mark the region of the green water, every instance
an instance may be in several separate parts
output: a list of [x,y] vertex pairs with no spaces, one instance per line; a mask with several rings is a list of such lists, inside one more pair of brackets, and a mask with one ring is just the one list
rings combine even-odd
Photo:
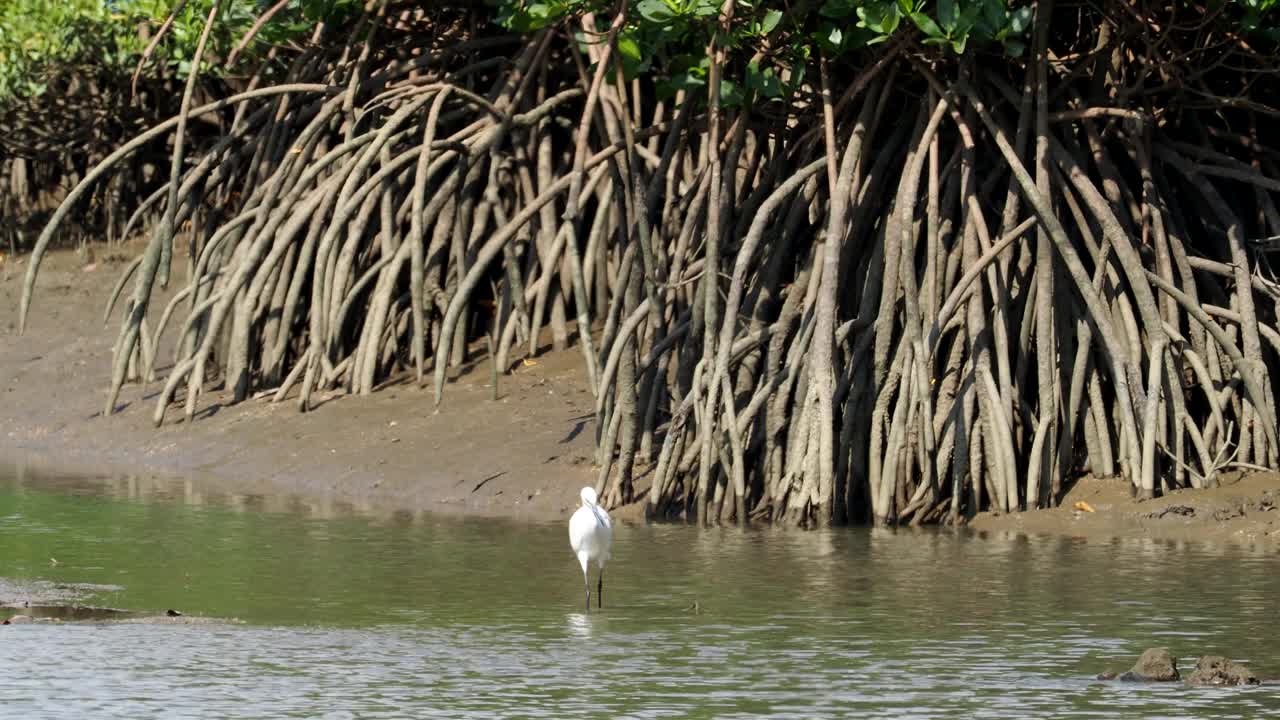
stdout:
[[581,577],[561,523],[539,525],[361,510],[318,502],[211,494],[191,484],[124,478],[61,478],[0,471],[0,577],[108,586],[92,602],[151,614],[167,610],[244,621],[234,625],[16,625],[0,628],[0,718],[127,717],[441,717],[653,718],[660,717],[1126,717],[1251,718],[1280,713],[1280,687],[1232,691],[1110,684],[1091,680],[1101,669],[1123,669],[1147,646],[1166,645],[1182,658],[1185,673],[1200,653],[1221,653],[1249,662],[1261,673],[1280,673],[1280,642],[1274,629],[1280,580],[1274,556],[1248,551],[1141,541],[1088,543],[1066,539],[991,539],[947,532],[702,530],[678,526],[618,526],[602,612],[582,613]]

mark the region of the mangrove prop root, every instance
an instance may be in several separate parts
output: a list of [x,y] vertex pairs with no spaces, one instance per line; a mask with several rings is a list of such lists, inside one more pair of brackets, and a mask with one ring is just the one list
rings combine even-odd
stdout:
[[[172,139],[172,173],[125,224],[159,216],[146,248],[127,265],[106,306],[108,318],[130,280],[114,356],[108,414],[129,378],[148,379],[169,320],[175,359],[153,411],[157,424],[185,388],[184,418],[194,420],[201,394],[220,384],[236,401],[270,389],[277,403],[295,390],[301,410],[333,391],[368,393],[390,377],[430,378],[436,406],[444,401],[450,372],[483,337],[492,380],[541,346],[544,326],[558,345],[575,336],[598,419],[598,491],[608,505],[644,499],[649,516],[818,526],[834,522],[958,522],[982,510],[1010,511],[1057,503],[1067,482],[1082,472],[1122,475],[1142,497],[1186,484],[1210,485],[1227,465],[1277,466],[1276,370],[1280,367],[1279,285],[1268,277],[1260,239],[1279,234],[1277,151],[1241,134],[1261,109],[1197,94],[1193,122],[1158,124],[1148,108],[1175,102],[1152,65],[1188,62],[1168,37],[1193,32],[1171,21],[1166,35],[1107,32],[1105,53],[1047,32],[1050,3],[1039,4],[1030,56],[1014,74],[984,58],[945,56],[907,41],[892,43],[848,83],[822,51],[790,97],[730,104],[716,81],[742,60],[714,42],[708,48],[712,83],[659,98],[649,78],[626,78],[617,59],[625,2],[605,31],[586,17],[587,52],[551,31],[535,34],[508,63],[480,61],[441,42],[408,64],[369,40],[330,50],[321,46],[275,81],[196,108],[186,96],[179,116],[143,133],[102,160],[71,190],[35,244],[23,289],[20,324],[26,329],[38,272],[54,234],[80,203],[136,150]],[[150,299],[169,274],[175,229],[192,220],[188,278],[156,319]],[[236,117],[222,140],[183,148],[192,119]],[[1236,48],[1232,61],[1274,71],[1268,59]],[[483,51],[488,40],[455,28],[457,46]],[[1122,94],[1109,93],[1095,70],[1102,61]],[[731,24],[735,5],[726,1],[716,22]]]

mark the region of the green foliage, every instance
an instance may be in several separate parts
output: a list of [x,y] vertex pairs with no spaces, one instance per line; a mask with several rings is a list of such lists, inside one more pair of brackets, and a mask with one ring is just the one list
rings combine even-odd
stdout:
[[[663,95],[705,86],[709,63],[705,50],[713,35],[730,51],[737,81],[721,88],[727,103],[739,98],[782,98],[798,86],[806,63],[819,51],[835,60],[909,32],[920,45],[952,53],[1001,52],[1013,58],[1025,53],[1034,10],[1031,0],[737,0],[727,32],[719,31],[719,16],[724,0],[632,0],[615,48],[625,75],[653,74]],[[5,0],[0,3],[0,101],[13,96],[39,96],[51,71],[84,62],[100,73],[129,74],[176,0]],[[521,33],[561,25],[574,29],[582,43],[599,41],[581,36],[579,18],[595,12],[598,30],[606,29],[617,4],[612,0],[486,0],[496,24]],[[260,30],[249,53],[308,33],[319,20],[337,24],[359,12],[361,0],[293,0]],[[153,56],[150,71],[184,78],[211,0],[191,0]],[[274,0],[224,0],[202,74],[221,71],[221,60]],[[1275,22],[1280,0],[1209,0],[1208,8],[1221,9],[1246,32],[1280,42]]]
[[[923,44],[942,46],[963,54],[973,40],[1016,56],[1023,52],[1033,10],[1024,0],[905,0],[793,0],[789,3],[737,0],[727,33],[720,28],[721,0],[639,0],[631,5],[627,21],[619,33],[616,46],[624,74],[631,76],[660,68],[656,85],[661,96],[705,86],[710,64],[705,50],[713,35],[740,63],[721,88],[722,102],[729,106],[748,100],[782,99],[802,83],[806,62],[820,51],[833,59],[883,42],[908,29],[915,31]],[[588,12],[595,12],[599,31],[608,26],[615,5],[597,0],[552,0],[530,3],[520,0],[488,0],[495,9],[495,22],[511,30],[532,31],[563,22],[574,22]],[[588,42],[579,30],[579,43]]]
[[[93,33],[79,32],[86,27],[113,27],[117,21],[100,0],[10,0],[0,6],[0,98],[15,94],[35,95],[44,89],[36,69],[45,64],[79,56],[88,49],[87,44],[98,40]],[[101,56],[104,62],[112,62],[112,52]]]
[[[5,0],[0,3],[0,101],[14,96],[33,97],[42,94],[48,74],[70,65],[81,64],[92,66],[96,72],[123,76],[132,72],[148,43],[148,38],[160,28],[176,0]],[[261,29],[254,42],[259,49],[311,31],[317,21],[340,21],[360,9],[359,0],[294,0]],[[186,77],[201,30],[214,0],[191,0],[153,54],[151,69]],[[203,63],[202,74],[220,71],[221,60],[274,1],[270,0],[223,0],[219,17],[211,38],[211,61]]]
[[[782,98],[801,83],[805,62],[821,51],[834,60],[909,32],[923,47],[935,46],[956,55],[968,52],[998,52],[1013,58],[1025,54],[1035,11],[1031,0],[737,0],[727,34],[719,30],[722,0],[636,0],[630,4],[626,23],[618,35],[616,47],[625,75],[655,71],[659,93],[665,96],[705,85],[710,63],[705,50],[713,35],[740,62],[729,76],[741,79],[741,86],[727,79],[720,90],[726,105],[749,98],[766,99]],[[598,31],[607,28],[617,5],[599,0],[487,0],[495,10],[495,22],[511,30],[529,32],[561,23],[571,24],[581,44],[586,42],[577,21],[588,12],[595,13]],[[1209,0],[1216,8],[1227,2],[1226,16],[1237,19],[1242,29],[1278,39],[1280,35],[1266,23],[1275,21],[1278,0]],[[764,59],[751,62],[747,59],[759,55]]]
[[1237,4],[1243,8],[1243,15],[1241,19],[1241,25],[1246,32],[1262,35],[1271,41],[1280,43],[1280,28],[1275,25],[1277,15],[1275,11],[1280,4],[1280,0],[1237,0]]

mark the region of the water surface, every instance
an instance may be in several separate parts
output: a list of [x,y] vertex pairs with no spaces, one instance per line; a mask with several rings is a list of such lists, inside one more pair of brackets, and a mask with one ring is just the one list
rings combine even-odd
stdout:
[[59,478],[0,471],[0,576],[111,586],[92,602],[150,614],[174,608],[188,614],[240,619],[242,624],[195,625],[39,624],[0,627],[0,717],[615,718],[779,717],[992,718],[1018,717],[1253,718],[1280,712],[1280,687],[1219,690],[1095,682],[1094,673],[1127,667],[1146,646],[1167,645],[1189,670],[1198,654],[1219,653],[1250,662],[1259,673],[1280,672],[1280,645],[1274,629],[1280,580],[1275,558],[1242,550],[1148,541],[1086,542],[1069,539],[988,539],[950,532],[701,530],[679,526],[617,527],[602,612],[582,612],[582,579],[562,526],[379,512],[272,497],[213,495],[191,484],[132,478]]

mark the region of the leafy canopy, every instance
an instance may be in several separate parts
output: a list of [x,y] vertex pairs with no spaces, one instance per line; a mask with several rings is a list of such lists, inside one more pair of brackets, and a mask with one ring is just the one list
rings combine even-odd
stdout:
[[[733,21],[717,41],[742,61],[737,83],[727,79],[721,93],[729,104],[749,93],[764,98],[781,98],[803,80],[803,67],[819,50],[833,59],[884,42],[903,32],[915,32],[919,43],[959,54],[982,49],[1015,57],[1024,54],[1033,14],[1032,0],[735,0]],[[178,0],[3,0],[0,4],[0,102],[13,96],[32,97],[43,93],[49,73],[77,64],[91,66],[96,73],[131,73],[147,44]],[[626,75],[654,74],[664,95],[705,84],[710,65],[704,49],[719,28],[718,17],[724,0],[630,0],[627,20],[617,39],[617,49]],[[615,11],[616,0],[486,0],[493,22],[507,29],[525,33],[564,23],[578,30],[577,18],[594,12],[602,29]],[[336,25],[360,12],[363,0],[292,0],[260,30],[247,56],[251,58],[268,46],[308,33],[320,20]],[[151,70],[185,77],[204,20],[214,0],[190,0],[153,56]],[[221,70],[219,62],[275,0],[223,0],[207,63],[199,71],[212,74]],[[1205,10],[1222,10],[1245,31],[1280,41],[1275,21],[1280,0],[1206,0]],[[418,0],[429,8],[436,0]]]
[[[1025,54],[1034,13],[1033,0],[736,0],[727,33],[721,31],[719,19],[723,0],[634,0],[615,44],[626,76],[655,73],[662,94],[705,85],[710,63],[705,50],[714,34],[719,44],[749,59],[739,76],[742,86],[726,78],[720,92],[726,104],[740,103],[748,93],[765,99],[781,98],[802,81],[806,61],[820,51],[834,59],[884,42],[903,32],[915,32],[920,43],[960,55],[980,49],[1017,57]],[[495,10],[495,22],[513,31],[528,32],[575,20],[588,13],[596,13],[598,29],[607,27],[617,4],[606,0],[486,0]],[[1266,23],[1275,21],[1278,0],[1208,0],[1211,8],[1225,10],[1245,31],[1263,33],[1276,40],[1280,34]],[[579,31],[579,42],[587,40]]]
[[[150,40],[176,4],[176,0],[3,0],[0,4],[0,102],[13,96],[34,97],[44,92],[49,74],[73,65],[91,66],[94,72],[124,76],[132,72]],[[256,35],[254,47],[263,48],[309,32],[317,22],[340,20],[360,10],[360,0],[293,0]],[[153,67],[182,78],[187,75],[201,29],[214,0],[190,0],[152,56]],[[211,41],[212,58],[224,58],[261,14],[274,4],[274,0],[223,0]],[[221,68],[217,62],[205,62],[200,72],[218,72]]]

